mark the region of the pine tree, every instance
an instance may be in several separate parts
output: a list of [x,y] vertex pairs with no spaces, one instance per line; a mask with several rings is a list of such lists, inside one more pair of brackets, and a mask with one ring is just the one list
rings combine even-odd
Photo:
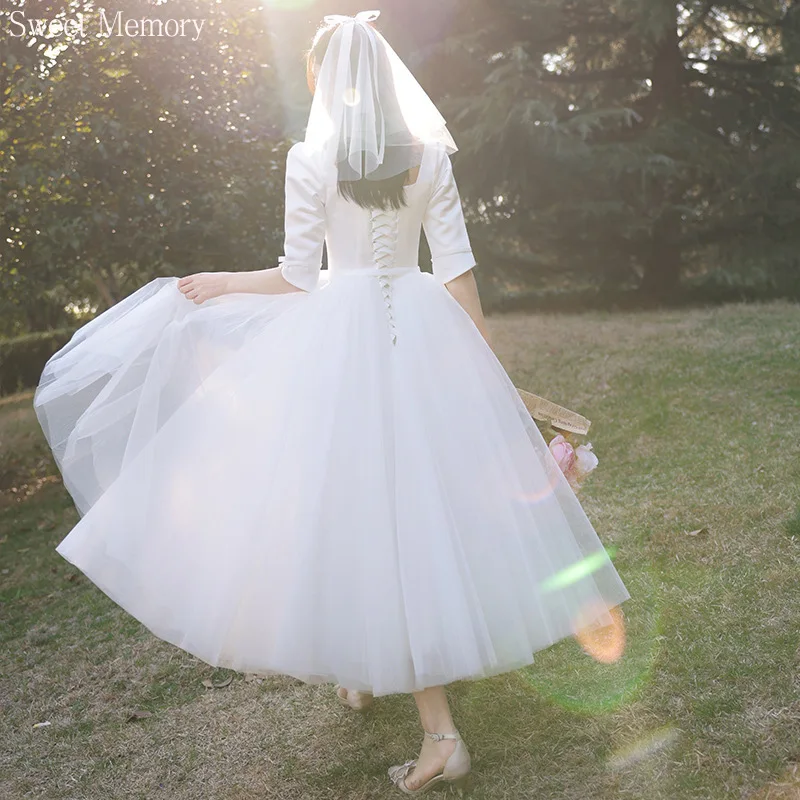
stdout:
[[488,8],[486,3],[465,4],[450,37],[427,60],[427,77],[457,135],[461,152],[456,165],[460,185],[473,215],[473,237],[503,278],[518,277],[529,283],[543,274],[564,279],[586,276],[609,289],[634,284],[647,296],[662,299],[678,292],[681,279],[715,272],[726,280],[796,281],[800,272],[800,11],[785,0],[726,2],[651,0],[501,0]]

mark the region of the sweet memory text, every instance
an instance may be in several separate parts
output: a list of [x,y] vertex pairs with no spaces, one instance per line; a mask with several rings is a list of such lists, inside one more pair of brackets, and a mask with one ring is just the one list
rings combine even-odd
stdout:
[[[175,38],[190,37],[192,41],[198,41],[205,23],[205,19],[126,18],[121,11],[109,16],[104,9],[99,9],[91,27],[98,35],[108,37],[154,37]],[[41,18],[28,18],[21,9],[10,14],[8,33],[13,37],[19,38],[36,36],[41,38],[78,37],[84,38],[90,29],[89,23],[82,13],[73,17]]]

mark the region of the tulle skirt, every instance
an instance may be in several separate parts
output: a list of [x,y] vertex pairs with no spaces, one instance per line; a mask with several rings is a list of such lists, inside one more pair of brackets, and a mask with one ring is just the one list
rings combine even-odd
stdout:
[[[380,696],[506,672],[534,662],[532,653],[574,633],[576,623],[611,624],[609,610],[630,596],[505,371],[464,310],[431,275],[414,269],[391,280],[396,342],[390,336],[385,300],[376,277],[351,273],[322,277],[316,290],[278,295],[232,294],[196,305],[179,293],[176,278],[157,278],[83,327],[47,362],[33,403],[81,519],[55,549],[158,637],[213,665],[250,673],[290,675],[310,683],[333,681]],[[574,580],[553,580],[559,574],[578,574]]]

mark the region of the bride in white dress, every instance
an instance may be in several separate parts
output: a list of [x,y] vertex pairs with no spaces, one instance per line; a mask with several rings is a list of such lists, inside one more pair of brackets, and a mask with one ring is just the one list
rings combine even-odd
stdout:
[[[507,374],[491,349],[473,274],[474,262],[449,157],[456,148],[434,105],[372,24],[376,11],[325,19],[308,56],[309,85],[314,95],[306,139],[290,150],[286,172],[285,254],[278,267],[244,273],[207,273],[152,281],[87,324],[47,362],[33,404],[82,519],[55,549],[154,634],[212,664],[244,672],[288,674],[310,683],[335,682],[341,702],[362,710],[378,695],[414,692],[425,734],[420,756],[388,770],[392,782],[405,793],[419,793],[444,780],[464,789],[470,774],[470,757],[450,715],[444,684],[510,671],[532,663],[534,653],[576,632],[576,624],[612,624],[609,610],[630,596]],[[433,274],[420,271],[417,252],[423,228],[432,254]],[[589,562],[574,581],[552,581],[553,576]],[[323,243],[329,268],[321,270]]]

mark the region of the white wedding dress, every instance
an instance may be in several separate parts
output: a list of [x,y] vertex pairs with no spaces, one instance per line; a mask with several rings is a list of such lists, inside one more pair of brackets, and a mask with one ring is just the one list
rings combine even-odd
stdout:
[[[406,189],[408,206],[396,212],[367,211],[337,195],[335,170],[321,169],[299,143],[289,153],[286,182],[286,243],[281,268],[287,280],[306,291],[276,295],[232,294],[196,305],[180,294],[175,277],[155,279],[81,328],[45,367],[33,404],[82,519],[58,545],[57,551],[157,636],[212,664],[245,672],[288,674],[311,683],[334,681],[378,696],[501,673],[532,663],[534,652],[574,633],[576,621],[610,624],[609,609],[630,596],[503,368],[467,314],[442,284],[475,266],[449,159],[442,147],[427,146],[416,182]],[[422,225],[433,255],[433,275],[418,269],[418,245]],[[572,581],[547,580],[587,560],[594,566]],[[319,269],[325,240],[329,268]]]

